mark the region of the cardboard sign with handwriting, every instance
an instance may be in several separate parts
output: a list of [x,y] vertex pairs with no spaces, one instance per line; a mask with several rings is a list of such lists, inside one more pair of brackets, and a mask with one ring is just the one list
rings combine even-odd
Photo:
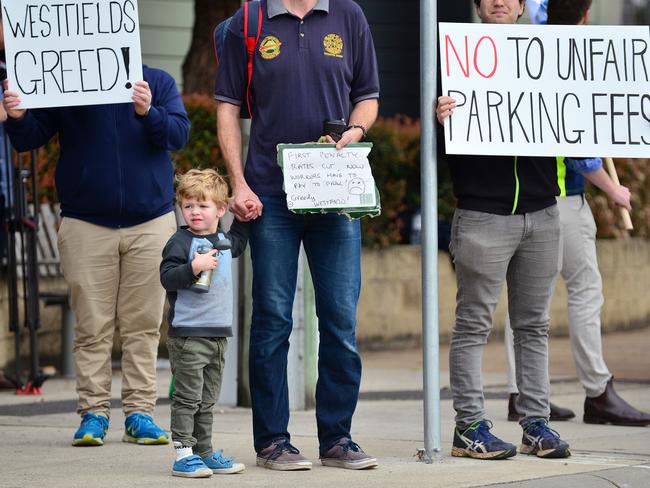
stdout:
[[284,179],[284,188],[287,195],[287,205],[290,210],[297,213],[314,212],[332,212],[343,213],[354,218],[365,215],[378,215],[380,211],[379,196],[377,192],[368,157],[372,147],[371,143],[350,144],[343,149],[337,150],[334,144],[278,144],[278,161],[283,171]]

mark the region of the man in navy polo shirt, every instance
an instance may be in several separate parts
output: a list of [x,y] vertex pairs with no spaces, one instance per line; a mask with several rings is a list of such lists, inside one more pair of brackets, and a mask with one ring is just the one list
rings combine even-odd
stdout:
[[310,469],[312,464],[291,444],[288,430],[289,408],[286,370],[299,251],[302,242],[309,261],[315,290],[320,336],[316,409],[321,461],[324,465],[355,469],[372,468],[378,463],[350,439],[351,420],[357,403],[361,373],[361,364],[355,341],[356,311],[360,288],[360,223],[335,214],[296,215],[287,209],[281,171],[276,159],[276,146],[280,143],[301,143],[319,140],[325,119],[347,119],[349,125],[337,145],[338,149],[361,140],[377,116],[379,87],[375,52],[368,24],[359,6],[351,0],[262,0],[263,15],[262,31],[254,55],[251,89],[252,125],[246,168],[243,172],[239,120],[240,106],[246,100],[247,62],[243,31],[243,13],[240,8],[229,28],[220,61],[215,94],[218,104],[218,134],[233,189],[232,210],[241,221],[252,221],[250,238],[253,266],[253,311],[250,342],[250,385],[253,408],[254,439],[258,465],[277,470]]

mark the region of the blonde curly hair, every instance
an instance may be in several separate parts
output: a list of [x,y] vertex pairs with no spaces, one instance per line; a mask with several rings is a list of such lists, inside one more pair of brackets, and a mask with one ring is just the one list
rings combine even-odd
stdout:
[[184,174],[176,176],[177,185],[176,196],[177,202],[180,204],[183,199],[211,200],[219,207],[227,207],[228,203],[229,191],[228,185],[225,180],[218,172],[213,169],[192,169]]

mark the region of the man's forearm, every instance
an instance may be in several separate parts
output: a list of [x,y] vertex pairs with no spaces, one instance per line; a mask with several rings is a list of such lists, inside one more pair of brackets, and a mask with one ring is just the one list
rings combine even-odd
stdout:
[[231,185],[233,189],[245,183],[243,171],[241,141],[241,131],[239,123],[240,106],[235,105],[224,102],[218,102],[217,109],[217,134],[222,154],[224,158]]
[[362,100],[355,105],[349,118],[349,125],[362,125],[367,130],[369,130],[376,120],[378,113],[378,99],[369,99],[367,100]]
[[584,177],[593,184],[606,193],[609,194],[616,190],[617,186],[609,176],[605,170],[601,166],[601,168],[595,171],[583,173]]

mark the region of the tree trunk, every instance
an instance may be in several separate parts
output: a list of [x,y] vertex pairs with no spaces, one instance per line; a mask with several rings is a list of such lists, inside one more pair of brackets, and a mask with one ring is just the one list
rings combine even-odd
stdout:
[[195,18],[190,48],[185,58],[182,69],[183,77],[183,90],[185,94],[194,93],[213,94],[216,68],[213,46],[213,31],[218,23],[235,13],[241,5],[241,0],[194,0]]

